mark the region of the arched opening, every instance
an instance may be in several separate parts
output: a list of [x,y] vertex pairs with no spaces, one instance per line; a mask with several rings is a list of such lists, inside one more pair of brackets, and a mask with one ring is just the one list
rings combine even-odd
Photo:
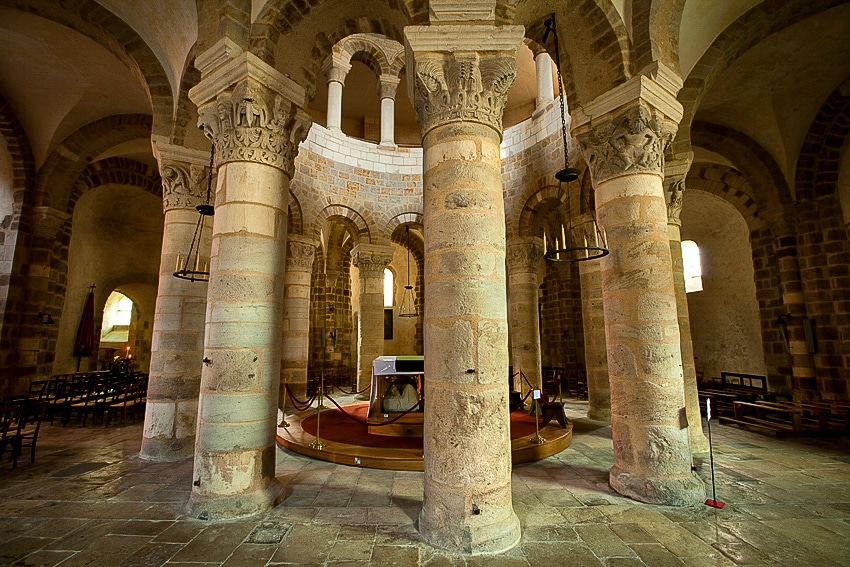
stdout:
[[[132,320],[133,301],[128,297],[117,291],[113,291],[108,298],[105,305],[103,313],[103,321],[101,335],[101,343],[128,343],[129,339],[130,327]],[[115,348],[111,344],[103,346]]]
[[703,290],[702,273],[699,246],[692,240],[686,240],[681,242],[683,262],[685,286],[686,293],[698,292]]

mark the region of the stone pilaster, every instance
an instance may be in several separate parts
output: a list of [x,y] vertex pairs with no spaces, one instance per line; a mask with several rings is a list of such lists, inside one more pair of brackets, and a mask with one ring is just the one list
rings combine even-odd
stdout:
[[806,304],[798,251],[797,237],[791,233],[777,237],[775,243],[775,255],[779,265],[779,274],[782,297],[786,313],[791,315],[786,320],[788,345],[792,376],[792,393],[794,401],[821,401],[817,386],[816,371],[813,355],[807,352],[803,323],[807,315]]
[[313,263],[316,249],[319,243],[312,239],[300,235],[290,234],[288,236],[283,307],[283,328],[281,370],[281,387],[279,395],[279,407],[284,407],[284,384],[288,384],[296,397],[304,400],[306,392],[309,349],[310,289]]
[[203,80],[188,93],[199,109],[199,124],[214,144],[218,169],[204,347],[205,361],[202,369],[192,494],[187,508],[194,517],[221,519],[260,513],[274,506],[283,495],[275,476],[275,438],[280,375],[289,184],[299,143],[305,138],[310,123],[304,110],[305,90],[248,52],[231,57],[198,57]]
[[352,264],[358,267],[360,286],[360,318],[358,362],[357,390],[361,390],[369,386],[371,380],[372,364],[375,358],[384,354],[384,330],[383,321],[384,299],[383,291],[384,271],[392,260],[393,250],[391,246],[364,244],[358,245],[351,250]]
[[[496,553],[514,546],[520,539],[520,524],[512,506],[508,398],[508,336],[505,270],[505,225],[500,153],[502,118],[507,92],[515,77],[516,59],[524,31],[521,26],[449,25],[406,28],[408,92],[412,95],[422,132],[425,242],[424,284],[427,307],[423,317],[425,369],[424,500],[419,520],[420,533],[433,545],[468,553]],[[436,10],[445,2],[432,6],[435,17],[452,16]],[[476,8],[475,2],[463,8]]]
[[654,77],[639,75],[578,111],[572,125],[590,167],[596,193],[597,219],[607,234],[610,254],[600,260],[607,342],[612,431],[615,463],[610,472],[610,484],[617,492],[640,501],[670,505],[692,505],[704,499],[704,486],[692,471],[688,433],[684,425],[685,401],[678,319],[667,225],[667,213],[662,184],[665,148],[672,138],[682,111],[674,95],[682,84],[676,75],[660,67]]
[[508,281],[511,360],[514,372],[522,371],[534,388],[542,388],[540,331],[538,309],[538,265],[544,254],[542,239],[535,237],[519,237],[508,243],[506,260]]
[[[191,282],[173,277],[173,273],[177,268],[178,254],[186,254],[197,224],[199,215],[194,206],[205,203],[209,171],[209,153],[157,142],[155,148],[163,184],[164,225],[157,299],[152,334],[151,363],[143,435],[140,456],[146,460],[171,461],[191,457],[194,451],[196,422],[202,364],[207,282]],[[201,255],[207,260],[209,255],[211,226],[207,226],[201,240]]]
[[611,423],[611,407],[605,326],[602,291],[601,265],[598,260],[579,262],[582,309],[582,319],[584,335],[585,361],[587,376],[588,400],[588,419]]
[[695,364],[687,298],[685,288],[684,268],[681,245],[681,223],[680,216],[682,205],[682,198],[685,187],[685,177],[692,161],[688,158],[685,162],[667,163],[664,182],[667,199],[668,232],[669,236],[679,327],[686,412],[692,453],[704,453],[709,451],[708,440],[702,429]]

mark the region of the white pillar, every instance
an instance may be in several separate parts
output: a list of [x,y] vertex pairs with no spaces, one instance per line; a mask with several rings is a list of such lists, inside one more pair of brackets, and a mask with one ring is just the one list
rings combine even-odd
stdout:
[[537,86],[536,108],[541,108],[554,100],[554,85],[552,75],[552,60],[547,52],[542,51],[534,57],[536,70]]
[[343,88],[347,74],[351,70],[351,65],[341,59],[338,55],[335,54],[327,59],[323,67],[323,71],[327,79],[328,92],[327,115],[327,129],[341,132]]
[[395,147],[394,134],[394,121],[395,97],[400,78],[389,75],[381,75],[378,87],[378,95],[381,101],[381,128],[380,145],[382,146]]

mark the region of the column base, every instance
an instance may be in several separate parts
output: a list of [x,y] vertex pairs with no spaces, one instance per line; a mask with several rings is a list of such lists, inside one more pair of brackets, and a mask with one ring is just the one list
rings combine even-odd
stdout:
[[143,460],[158,462],[169,462],[178,461],[190,458],[194,456],[195,436],[179,439],[171,438],[167,439],[147,438],[143,438],[141,447],[138,457]]
[[621,470],[615,466],[610,469],[609,478],[610,486],[617,492],[629,498],[646,503],[675,506],[690,506],[702,503],[705,498],[705,486],[699,478],[692,473],[683,476],[656,478],[639,477]]
[[705,453],[709,452],[709,444],[708,440],[701,427],[694,434],[689,436],[691,445],[691,452],[695,454],[698,453]]
[[213,495],[201,495],[193,492],[186,507],[186,514],[202,520],[227,520],[256,515],[269,511],[282,501],[285,495],[283,486],[275,479],[263,489],[254,492],[223,496]]
[[610,424],[611,422],[611,411],[610,407],[597,408],[593,407],[588,407],[587,418],[596,421],[598,421]]
[[512,508],[509,517],[502,522],[483,525],[477,525],[474,519],[464,526],[432,525],[425,517],[424,508],[419,517],[419,530],[424,539],[432,546],[450,551],[472,555],[501,553],[511,549],[519,543],[521,535],[521,523]]

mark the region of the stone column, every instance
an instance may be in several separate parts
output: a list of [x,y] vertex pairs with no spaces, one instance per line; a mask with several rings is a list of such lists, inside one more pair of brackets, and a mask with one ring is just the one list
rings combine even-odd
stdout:
[[360,311],[357,391],[370,385],[373,359],[384,354],[384,326],[383,321],[384,299],[383,291],[384,271],[392,259],[394,249],[390,246],[375,245],[363,243],[356,246],[351,250],[352,262],[359,270],[360,292]]
[[300,235],[288,234],[288,240],[283,307],[283,328],[281,370],[281,386],[278,405],[283,408],[285,392],[283,384],[288,384],[294,395],[300,399],[305,399],[306,393],[309,352],[310,293],[312,269],[316,249],[319,243],[312,239]]
[[554,84],[552,76],[552,59],[544,49],[534,55],[537,84],[536,108],[541,109],[554,100]]
[[665,195],[669,195],[667,204],[668,226],[679,326],[686,411],[692,453],[704,453],[709,451],[708,440],[703,432],[700,409],[687,297],[685,289],[685,281],[681,242],[681,221],[680,217],[683,192],[685,188],[685,177],[692,161],[688,159],[685,163],[668,163],[665,172]]
[[658,65],[654,77],[637,76],[576,112],[573,127],[591,170],[596,194],[597,219],[607,234],[611,254],[601,259],[601,269],[611,397],[611,419],[615,463],[610,472],[610,484],[615,491],[639,501],[669,505],[692,505],[704,500],[704,485],[692,471],[688,433],[684,425],[685,400],[678,318],[663,188],[664,151],[681,119],[682,109],[675,96],[682,82],[674,73]]
[[601,267],[600,261],[590,260],[577,263],[579,267],[582,303],[582,318],[584,335],[585,361],[587,373],[588,403],[587,417],[594,420],[611,423],[611,407],[608,371],[607,349],[603,303]]
[[[179,254],[185,256],[197,225],[199,214],[194,206],[205,203],[209,171],[209,153],[157,142],[154,147],[158,158],[163,185],[164,226],[156,306],[152,334],[151,360],[143,436],[140,457],[148,460],[171,461],[191,457],[194,452],[196,423],[202,364],[207,282],[191,281],[174,278]],[[201,255],[208,263],[212,219],[208,216],[201,242]]]
[[326,61],[322,69],[327,79],[328,94],[327,113],[327,129],[341,132],[342,103],[343,97],[343,88],[347,74],[351,70],[351,65],[345,61],[338,54],[333,54]]
[[305,102],[305,90],[249,52],[229,57],[214,47],[197,58],[203,80],[188,93],[199,109],[199,124],[215,145],[218,177],[212,238],[211,268],[206,315],[205,360],[202,372],[192,493],[188,505],[189,514],[199,518],[223,519],[263,512],[276,505],[283,493],[275,478],[275,438],[281,362],[282,311],[289,186],[298,145],[306,136],[309,119],[301,107]]
[[387,147],[396,147],[394,139],[394,109],[396,92],[400,79],[391,75],[381,74],[378,87],[378,95],[381,102],[381,133],[379,145]]
[[450,25],[405,28],[409,88],[422,130],[425,241],[424,256],[424,290],[427,307],[423,317],[425,376],[424,465],[424,500],[418,526],[425,539],[435,546],[470,553],[497,553],[514,546],[520,539],[520,524],[512,506],[508,398],[508,336],[505,270],[505,224],[500,155],[502,116],[508,90],[515,77],[516,58],[523,35],[522,26]]
[[538,309],[538,283],[537,272],[539,263],[544,254],[542,239],[530,236],[516,238],[507,244],[507,272],[508,278],[511,361],[514,372],[522,371],[534,388],[542,388],[540,331]]

